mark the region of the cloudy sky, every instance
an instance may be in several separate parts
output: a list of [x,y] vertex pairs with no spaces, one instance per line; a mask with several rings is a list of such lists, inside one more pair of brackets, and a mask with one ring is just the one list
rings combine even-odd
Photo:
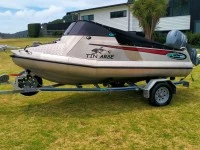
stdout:
[[0,32],[7,33],[14,33],[20,31],[26,30],[27,28],[27,24],[32,23],[42,23],[51,21],[57,19],[62,18],[66,13],[66,12],[83,9],[96,7],[115,4],[123,3],[127,1],[128,0],[116,0],[112,1],[106,0],[0,0]]

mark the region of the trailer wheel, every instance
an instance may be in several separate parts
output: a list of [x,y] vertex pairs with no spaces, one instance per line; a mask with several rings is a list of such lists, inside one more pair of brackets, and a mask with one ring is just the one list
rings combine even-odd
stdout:
[[[29,88],[37,88],[42,87],[43,81],[41,80],[43,79],[37,76],[32,76],[28,75],[28,76],[23,78],[23,79],[19,81],[19,87],[22,88],[28,87]],[[27,96],[32,96],[37,94],[39,92],[29,92],[27,93],[21,93],[22,95]]]
[[149,101],[150,104],[154,106],[164,106],[169,105],[173,96],[172,89],[170,85],[166,83],[159,83],[155,85],[151,90]]

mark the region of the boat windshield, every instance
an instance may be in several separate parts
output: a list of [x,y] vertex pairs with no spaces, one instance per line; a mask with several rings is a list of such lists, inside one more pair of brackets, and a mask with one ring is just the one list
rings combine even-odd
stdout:
[[111,31],[110,31],[102,26],[101,26],[97,24],[85,21],[79,21],[77,22],[73,22],[68,28],[65,32],[64,35],[76,35],[93,36],[105,36],[110,37],[114,36]]
[[76,22],[71,23],[70,25],[64,33],[64,35],[68,35],[74,26],[75,26]]
[[118,29],[103,25],[94,22],[82,21],[78,21],[72,23],[65,32],[64,35],[73,35],[92,36],[98,36],[111,37],[115,37],[119,44],[122,45],[138,46],[143,47],[156,48],[170,50],[180,50],[178,49],[161,44],[154,41],[149,40],[132,33],[124,31]]

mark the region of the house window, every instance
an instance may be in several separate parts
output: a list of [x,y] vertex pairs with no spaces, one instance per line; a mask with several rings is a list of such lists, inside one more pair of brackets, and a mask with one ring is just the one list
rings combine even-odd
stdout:
[[169,0],[168,2],[167,15],[168,16],[173,16],[173,0]]
[[174,1],[173,2],[173,16],[181,16],[181,0],[176,0]]
[[114,18],[127,17],[127,10],[123,10],[125,11],[121,11],[111,12],[110,14],[110,18]]
[[200,33],[200,20],[199,20],[195,22],[195,33]]
[[85,16],[81,16],[81,20],[92,21],[94,20],[94,15],[83,15]]
[[181,6],[182,11],[182,15],[189,15],[190,13],[190,8],[189,10],[190,5],[189,0],[182,0],[181,3],[182,8]]
[[188,15],[190,14],[189,10],[190,4],[189,0],[168,0],[167,16],[181,16]]

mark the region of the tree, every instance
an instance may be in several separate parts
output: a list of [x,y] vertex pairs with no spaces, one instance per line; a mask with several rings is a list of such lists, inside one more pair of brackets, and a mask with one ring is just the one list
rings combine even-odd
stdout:
[[63,18],[63,19],[66,23],[70,23],[78,20],[78,14],[66,14]]
[[56,20],[50,22],[47,24],[55,24],[64,23],[64,20],[60,19],[56,19]]
[[157,25],[159,22],[160,18],[166,15],[167,5],[167,4],[166,0],[137,0],[132,4],[131,9],[133,14],[139,21],[139,26],[142,27],[146,38],[148,39],[152,39],[152,35],[155,30]]

